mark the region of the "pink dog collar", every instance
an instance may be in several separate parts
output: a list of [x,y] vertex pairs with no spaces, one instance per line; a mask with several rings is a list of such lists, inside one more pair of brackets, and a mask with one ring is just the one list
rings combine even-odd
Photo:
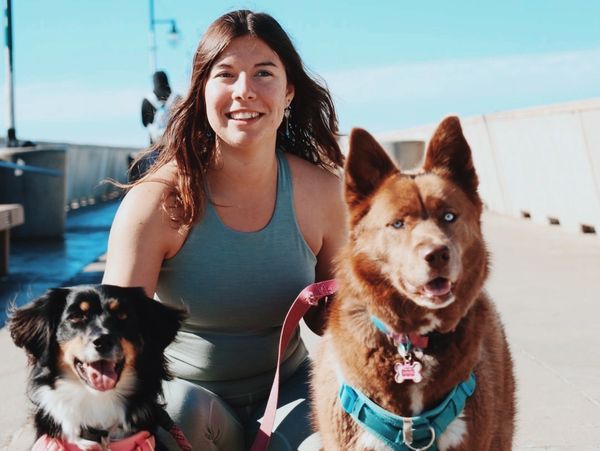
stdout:
[[[110,442],[107,448],[103,448],[100,444],[89,450],[96,451],[154,451],[156,445],[154,436],[149,431],[141,431],[133,435],[124,439]],[[39,438],[33,446],[31,451],[81,451],[78,446],[60,439],[50,437],[46,434]]]

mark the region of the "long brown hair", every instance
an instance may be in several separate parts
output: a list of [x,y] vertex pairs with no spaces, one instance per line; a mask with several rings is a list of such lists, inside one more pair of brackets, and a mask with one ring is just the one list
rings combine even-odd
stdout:
[[[206,198],[205,185],[206,172],[214,165],[216,156],[215,135],[208,124],[204,93],[205,83],[215,61],[233,39],[248,35],[261,39],[279,56],[285,68],[288,81],[295,89],[287,130],[283,123],[277,131],[277,147],[334,172],[343,162],[343,157],[336,139],[338,130],[337,117],[331,96],[325,85],[308,74],[289,37],[276,20],[268,14],[242,10],[226,13],[211,24],[202,38],[194,57],[190,88],[185,98],[177,104],[162,138],[141,157],[158,150],[158,157],[147,175],[129,186],[137,185],[152,176],[157,170],[173,161],[177,162],[178,176],[172,187],[168,211],[179,227],[189,227],[202,217]],[[166,199],[163,204],[166,209]]]

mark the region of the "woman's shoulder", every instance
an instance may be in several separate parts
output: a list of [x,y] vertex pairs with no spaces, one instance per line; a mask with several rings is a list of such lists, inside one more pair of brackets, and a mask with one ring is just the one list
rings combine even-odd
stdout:
[[141,181],[130,188],[124,197],[116,217],[128,223],[144,223],[169,224],[168,215],[167,213],[172,195],[174,185],[177,179],[177,167],[173,164],[167,164],[149,175]]
[[292,154],[287,154],[290,167],[293,175],[302,189],[313,191],[323,194],[331,192],[338,194],[342,184],[341,172],[334,173],[322,167],[312,163]]
[[178,174],[176,163],[170,163],[159,168],[155,171],[151,173],[130,188],[126,194],[125,199],[132,198],[146,199],[145,204],[161,201],[172,191],[173,187],[177,180]]
[[292,174],[297,213],[302,217],[303,212],[307,214],[311,222],[320,217],[323,224],[339,225],[339,221],[343,221],[345,209],[343,198],[343,186],[341,173],[335,174],[319,166],[294,155],[289,155],[288,159]]

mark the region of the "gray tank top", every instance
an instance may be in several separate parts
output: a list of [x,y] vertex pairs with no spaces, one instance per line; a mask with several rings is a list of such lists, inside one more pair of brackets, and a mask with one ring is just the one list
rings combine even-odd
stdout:
[[[277,151],[278,170],[276,203],[272,217],[264,228],[256,232],[241,232],[233,230],[223,223],[211,203],[207,202],[204,217],[190,232],[184,245],[177,255],[163,263],[156,292],[160,302],[189,309],[189,316],[176,340],[167,350],[174,375],[198,384],[216,393],[234,405],[244,405],[266,396],[270,387],[275,367],[280,330],[287,311],[298,293],[315,279],[316,258],[301,234],[294,211],[291,173],[283,152]],[[297,330],[291,341],[281,370],[283,378],[290,376],[308,355]]]

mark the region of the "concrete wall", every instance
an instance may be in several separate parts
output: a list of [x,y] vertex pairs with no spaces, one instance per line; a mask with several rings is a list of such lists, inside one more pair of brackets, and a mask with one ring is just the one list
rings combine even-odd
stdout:
[[119,190],[109,183],[102,183],[107,179],[112,179],[121,182],[127,181],[128,159],[129,154],[138,150],[130,148],[120,148],[100,146],[67,144],[67,207],[76,208],[100,201],[108,200],[119,195]]
[[[529,217],[534,221],[545,224],[558,223],[569,231],[595,231],[600,234],[600,99],[530,109],[497,113],[461,119],[465,135],[472,148],[474,161],[480,180],[480,193],[488,208],[498,212],[521,217]],[[400,148],[402,142],[420,140],[426,142],[435,129],[435,124],[376,136],[387,149]]]
[[11,235],[16,238],[42,237],[57,237],[63,234],[65,227],[65,217],[66,183],[63,175],[66,162],[66,150],[57,145],[41,149],[33,146],[14,148],[0,148],[0,159],[5,163],[20,165],[33,168],[42,168],[56,175],[43,174],[27,170],[19,170],[3,167],[0,171],[0,204],[9,203],[19,204],[24,208],[25,223],[15,228]]
[[120,182],[127,182],[128,160],[129,155],[138,149],[86,145],[47,143],[39,143],[35,146],[12,148],[0,148],[0,159],[9,163],[29,165],[32,169],[41,168],[57,172],[59,176],[41,174],[33,170],[17,170],[1,167],[0,176],[0,203],[17,203],[22,205],[25,211],[25,224],[15,229],[12,236],[21,238],[61,236],[64,232],[67,210],[81,207],[116,198],[121,194],[121,190],[109,183],[103,183],[107,178]]

